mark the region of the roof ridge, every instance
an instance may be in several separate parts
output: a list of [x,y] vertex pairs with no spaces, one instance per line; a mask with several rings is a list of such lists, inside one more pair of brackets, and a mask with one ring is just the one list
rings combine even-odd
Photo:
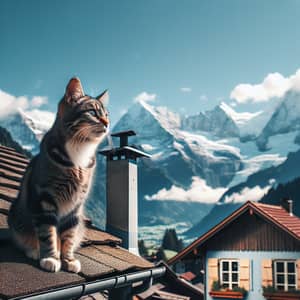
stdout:
[[[285,212],[289,217],[293,218],[293,217],[299,220],[300,220],[300,216],[299,218],[298,216],[294,214],[290,215],[289,213],[283,206],[279,205],[274,205],[262,203],[255,203],[255,205],[252,201],[251,203],[253,204],[258,208],[262,207],[266,207],[279,209]],[[286,216],[281,216],[284,218],[286,218]],[[280,217],[275,218],[278,219],[280,219]],[[269,212],[268,215],[270,214]]]
[[251,203],[256,206],[260,206],[269,207],[277,209],[281,209],[286,210],[280,205],[270,204],[264,203],[253,201],[248,201]]

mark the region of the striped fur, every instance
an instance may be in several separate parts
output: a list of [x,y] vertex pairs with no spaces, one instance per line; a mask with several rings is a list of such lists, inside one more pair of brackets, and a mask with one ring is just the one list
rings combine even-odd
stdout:
[[42,140],[39,153],[30,163],[23,178],[19,195],[11,207],[8,219],[13,239],[16,243],[25,253],[29,257],[33,259],[39,259],[41,268],[51,272],[58,272],[61,267],[69,272],[80,272],[80,263],[74,256],[74,252],[80,244],[84,233],[83,212],[83,206],[89,192],[95,167],[95,150],[106,134],[108,123],[107,113],[102,103],[103,95],[97,98],[93,98],[84,95],[79,79],[73,78],[68,84],[65,95],[59,104],[57,116],[53,126]]

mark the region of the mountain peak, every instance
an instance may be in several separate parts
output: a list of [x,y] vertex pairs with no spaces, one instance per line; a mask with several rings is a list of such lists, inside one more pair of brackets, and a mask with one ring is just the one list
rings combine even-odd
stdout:
[[226,112],[227,105],[223,102],[219,105],[218,105],[213,109],[204,113],[198,113],[200,114],[185,117],[182,122],[182,127],[184,130],[201,131],[208,132],[213,134],[218,137],[239,137],[239,130],[236,124],[229,113],[228,114],[229,108]]
[[287,133],[295,131],[298,132],[300,127],[300,93],[296,91],[291,91],[286,93],[282,100],[279,103],[279,104],[273,112],[270,119],[265,125],[262,131],[257,140],[257,144],[260,149],[265,150],[268,148],[268,141],[270,137],[275,135]]
[[169,132],[173,132],[175,128],[180,128],[181,120],[180,115],[172,112],[165,107],[150,105],[148,102],[141,100],[135,102],[121,118],[115,127],[123,127],[125,126],[134,128],[138,127],[138,128],[152,127],[156,123],[166,131]]
[[255,113],[247,112],[239,112],[235,111],[232,107],[224,102],[221,102],[219,106],[237,125],[246,125],[244,124],[255,118],[263,113],[262,111],[254,112]]
[[3,119],[1,119],[0,125],[7,129],[11,134],[14,140],[21,144],[24,148],[30,151],[34,154],[39,151],[39,143],[46,132],[52,125],[55,117],[54,113],[47,111],[43,111],[36,109],[29,111],[25,111],[19,107],[15,114],[10,115]]
[[236,111],[229,105],[223,101],[216,107],[218,107],[224,111],[229,117],[232,117],[232,115],[236,114]]

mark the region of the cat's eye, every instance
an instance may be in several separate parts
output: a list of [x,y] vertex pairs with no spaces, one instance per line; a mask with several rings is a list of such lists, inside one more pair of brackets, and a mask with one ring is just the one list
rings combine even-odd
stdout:
[[94,110],[89,110],[88,112],[91,116],[96,117],[97,115],[96,111]]

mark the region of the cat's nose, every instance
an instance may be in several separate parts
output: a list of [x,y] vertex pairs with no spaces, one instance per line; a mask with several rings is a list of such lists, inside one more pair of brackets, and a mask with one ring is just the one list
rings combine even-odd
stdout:
[[99,119],[102,123],[103,125],[107,127],[109,123],[108,119],[103,117],[100,117]]

